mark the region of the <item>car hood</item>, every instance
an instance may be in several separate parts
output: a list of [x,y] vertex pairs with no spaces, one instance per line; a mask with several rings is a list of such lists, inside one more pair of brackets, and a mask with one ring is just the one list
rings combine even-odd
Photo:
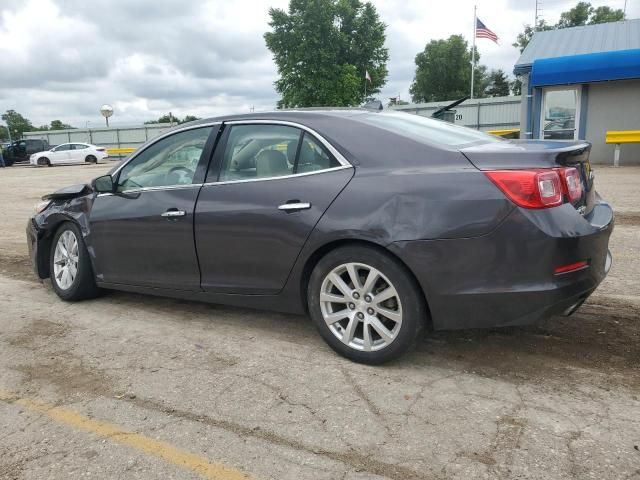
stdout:
[[86,195],[93,191],[89,184],[78,184],[65,187],[52,193],[46,195],[41,198],[44,200],[58,200],[69,199],[78,197]]

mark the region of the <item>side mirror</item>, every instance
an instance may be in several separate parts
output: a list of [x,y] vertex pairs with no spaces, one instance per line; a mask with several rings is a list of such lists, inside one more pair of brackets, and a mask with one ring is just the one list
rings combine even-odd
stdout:
[[115,184],[111,175],[103,175],[105,176],[98,177],[92,181],[92,187],[95,192],[100,193],[113,193],[115,190]]

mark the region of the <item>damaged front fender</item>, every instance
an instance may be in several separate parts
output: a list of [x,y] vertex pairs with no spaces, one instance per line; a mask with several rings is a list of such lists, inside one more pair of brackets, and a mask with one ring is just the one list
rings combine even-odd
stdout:
[[35,271],[39,278],[44,279],[50,276],[49,260],[52,240],[55,233],[60,225],[65,222],[70,221],[78,225],[88,247],[90,243],[86,240],[89,235],[89,216],[95,195],[90,185],[82,184],[66,187],[41,198],[51,202],[47,208],[30,219],[27,228],[28,245],[33,266]]

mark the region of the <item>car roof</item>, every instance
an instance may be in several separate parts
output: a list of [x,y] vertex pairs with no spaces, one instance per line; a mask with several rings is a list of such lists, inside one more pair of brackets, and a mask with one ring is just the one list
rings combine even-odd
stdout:
[[314,108],[285,109],[272,111],[246,113],[240,114],[233,114],[202,119],[189,123],[192,124],[198,124],[216,122],[263,120],[269,120],[290,121],[305,124],[308,122],[313,123],[321,118],[332,117],[347,121],[351,118],[358,115],[375,114],[379,112],[360,108],[312,107]]
[[[410,131],[401,131],[382,127],[386,119],[381,117],[413,116],[412,114],[390,110],[384,111],[359,108],[310,108],[248,113],[215,117],[195,121],[178,127],[204,125],[216,122],[249,121],[282,121],[300,124],[316,132],[329,142],[351,163],[364,166],[389,166],[391,161],[407,164],[415,162],[421,162],[423,158],[428,158],[427,150],[448,151],[457,151],[464,142],[455,144],[415,137]],[[434,123],[434,129],[443,121],[422,118]],[[454,129],[466,130],[462,127],[448,124]],[[488,140],[482,139],[477,142],[484,143]]]

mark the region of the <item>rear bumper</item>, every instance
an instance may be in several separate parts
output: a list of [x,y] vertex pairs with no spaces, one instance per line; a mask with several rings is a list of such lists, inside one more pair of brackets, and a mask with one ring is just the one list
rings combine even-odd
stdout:
[[[496,230],[485,236],[463,239],[410,241],[393,243],[390,247],[412,270],[425,293],[434,329],[451,329],[488,327],[529,324],[554,315],[572,313],[593,292],[606,276],[613,262],[607,244],[614,225],[612,208],[601,201],[587,217],[582,217],[570,205],[544,210],[515,209]],[[590,262],[587,269],[554,275],[555,267],[583,260]]]

